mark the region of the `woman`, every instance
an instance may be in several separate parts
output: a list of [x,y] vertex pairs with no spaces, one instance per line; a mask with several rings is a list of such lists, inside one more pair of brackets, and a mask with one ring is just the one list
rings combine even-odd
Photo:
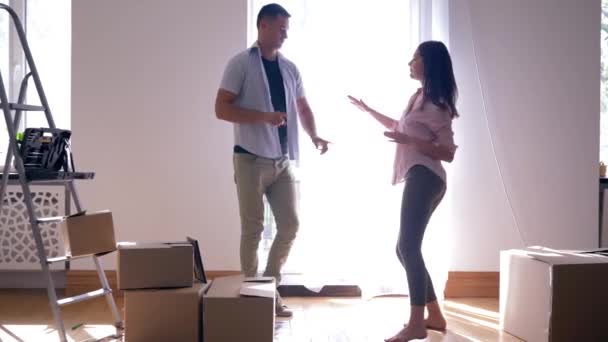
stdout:
[[[362,101],[349,96],[350,101],[358,108],[368,113],[388,130],[384,135],[397,143],[394,167],[393,184],[405,182],[402,200],[400,229],[397,247],[397,255],[406,271],[410,296],[411,311],[409,322],[395,336],[385,341],[400,342],[426,338],[428,329],[446,331],[446,322],[436,298],[432,283],[421,253],[422,241],[427,224],[433,212],[444,196],[446,189],[446,174],[441,161],[452,162],[456,148],[453,138],[452,121],[458,114],[455,105],[457,97],[457,89],[449,53],[445,45],[436,41],[428,41],[419,45],[412,59],[409,63],[411,77],[421,82],[421,87],[412,96],[399,122],[372,109]],[[428,317],[424,319],[425,307],[428,311]]]

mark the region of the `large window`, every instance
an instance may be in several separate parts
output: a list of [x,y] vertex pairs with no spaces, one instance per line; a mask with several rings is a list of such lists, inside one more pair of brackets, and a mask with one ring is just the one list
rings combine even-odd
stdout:
[[601,88],[600,97],[601,101],[600,138],[600,160],[608,164],[608,0],[602,0],[601,11],[601,79],[600,90]]
[[[26,31],[27,38],[56,126],[62,128],[70,129],[70,91],[71,69],[71,1],[65,0],[58,1],[38,0],[21,0],[9,1],[5,0],[0,2],[8,4],[18,13]],[[8,91],[10,101],[16,101],[18,94],[18,87],[25,74],[25,63],[21,46],[18,41],[12,21],[6,11],[0,11],[0,70],[4,84]],[[39,112],[25,113],[21,128],[26,127],[47,127],[46,120],[43,113]],[[0,165],[4,164],[7,149],[8,135],[3,114],[0,124]],[[32,104],[39,104],[39,99],[33,82],[30,80],[26,102]]]
[[[414,50],[410,37],[410,2],[401,0],[378,0],[374,2],[357,1],[347,3],[321,0],[297,1],[279,1],[291,14],[288,38],[280,51],[297,65],[302,75],[308,100],[315,114],[319,135],[333,143],[327,155],[319,156],[305,132],[300,132],[301,159],[296,175],[299,181],[300,232],[284,270],[287,273],[302,273],[330,281],[337,278],[353,280],[364,272],[367,280],[382,272],[382,280],[394,275],[403,277],[393,249],[397,234],[401,188],[390,185],[395,147],[383,135],[384,128],[349,103],[347,95],[362,97],[369,105],[397,120],[417,85],[409,77],[408,63]],[[256,17],[259,10],[267,1],[249,0],[249,45],[257,39]],[[260,268],[265,267],[263,260],[275,229],[271,215],[267,215],[266,233],[260,248]],[[401,278],[397,283],[406,284]]]

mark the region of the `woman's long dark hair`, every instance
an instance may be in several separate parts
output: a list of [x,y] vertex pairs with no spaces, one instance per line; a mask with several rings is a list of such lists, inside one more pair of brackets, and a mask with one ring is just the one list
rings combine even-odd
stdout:
[[450,110],[453,119],[459,115],[455,105],[458,97],[458,91],[453,71],[451,58],[446,46],[442,42],[436,41],[427,41],[419,44],[418,51],[423,61],[424,69],[424,76],[423,94],[425,101],[429,101],[440,108]]

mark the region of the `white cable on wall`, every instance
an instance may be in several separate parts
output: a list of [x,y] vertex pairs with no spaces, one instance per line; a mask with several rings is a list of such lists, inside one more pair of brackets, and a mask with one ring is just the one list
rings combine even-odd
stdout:
[[524,247],[528,245],[521,229],[512,203],[510,194],[506,187],[503,174],[500,163],[498,159],[492,133],[491,130],[487,113],[486,96],[481,79],[478,60],[477,47],[474,36],[474,28],[472,22],[472,17],[471,0],[466,0],[467,8],[468,22],[471,34],[471,42],[473,50],[474,58],[473,58],[478,82],[481,94],[482,108],[488,133],[489,134],[492,152],[498,171],[503,190],[505,194],[518,235]]

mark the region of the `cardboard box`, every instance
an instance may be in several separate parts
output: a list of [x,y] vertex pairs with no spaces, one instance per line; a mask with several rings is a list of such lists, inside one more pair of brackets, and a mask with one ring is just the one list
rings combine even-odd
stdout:
[[605,311],[608,306],[608,292],[605,287],[608,282],[608,257],[598,254],[592,254],[569,251],[560,251],[539,247],[502,251],[500,257],[500,326],[506,332],[527,341],[608,341],[608,331],[605,327],[608,316]]
[[[272,342],[274,334],[275,312],[275,300],[276,286],[274,279],[266,283],[243,283],[244,276],[216,277],[203,300],[204,316],[203,334],[205,342],[233,342],[237,341]],[[242,289],[246,292],[263,296],[264,297],[248,296],[240,296]]]
[[197,283],[193,287],[174,289],[157,289],[131,290],[125,291],[124,297],[125,309],[125,341],[132,342],[165,342],[169,341],[198,342],[202,339],[202,322],[201,301],[208,285]]
[[60,229],[65,248],[66,255],[70,255],[73,257],[97,254],[106,253],[116,250],[116,245],[112,215],[110,211],[105,210],[103,211],[87,213],[83,215],[78,215],[68,216],[60,225]]
[[193,246],[189,243],[130,243],[122,242],[118,244],[117,263],[117,276],[118,288],[122,290],[129,289],[161,288],[188,287],[192,286],[194,274],[193,267]]

